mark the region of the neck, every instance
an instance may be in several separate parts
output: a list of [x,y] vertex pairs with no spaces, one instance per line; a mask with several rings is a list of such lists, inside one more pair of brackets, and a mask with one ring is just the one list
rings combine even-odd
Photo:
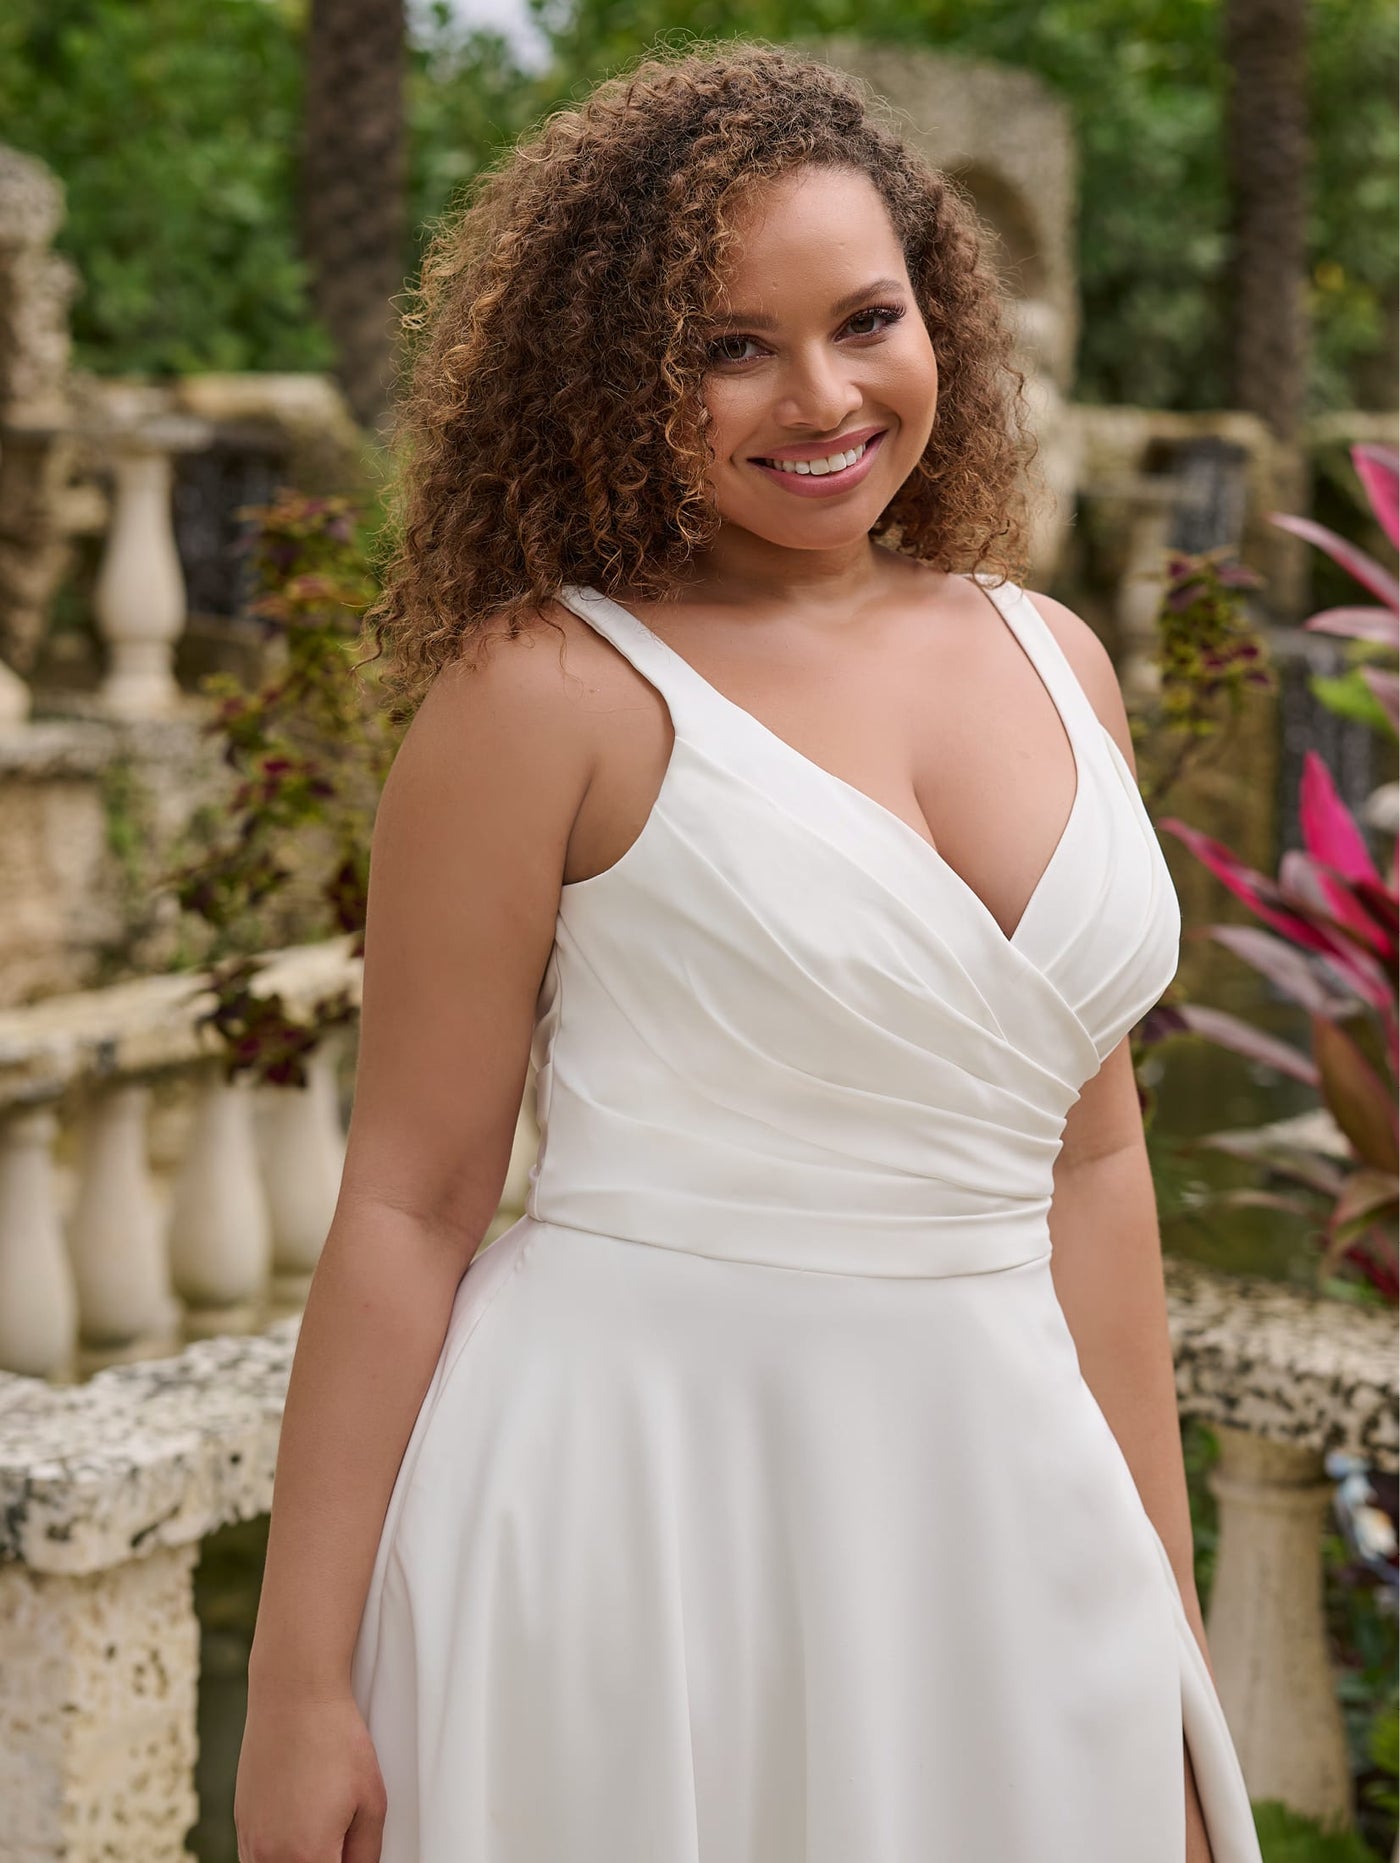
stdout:
[[725,525],[711,547],[694,558],[686,579],[687,598],[720,605],[818,608],[838,607],[860,599],[883,575],[891,552],[865,535],[826,549],[788,549],[732,525]]

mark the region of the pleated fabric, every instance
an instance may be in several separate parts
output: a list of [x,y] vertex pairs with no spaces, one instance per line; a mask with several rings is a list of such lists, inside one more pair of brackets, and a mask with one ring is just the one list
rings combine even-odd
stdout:
[[1135,780],[1026,592],[976,578],[1048,688],[1074,751],[1078,787],[1065,829],[1012,935],[912,826],[809,760],[712,687],[638,618],[592,588],[562,596],[661,693],[675,729],[670,762],[642,834],[607,872],[564,887],[534,1032],[540,1143],[525,1215],[471,1264],[393,1489],[355,1650],[352,1682],[380,1756],[389,1800],[383,1863],[1183,1863],[1185,1734],[1218,1863],[1261,1863],[1248,1797],[1225,1718],[1161,1541],[1081,1368],[1049,1271],[1052,1174],[1068,1111],[1109,1052],[1165,990],[1180,958],[1180,905]]

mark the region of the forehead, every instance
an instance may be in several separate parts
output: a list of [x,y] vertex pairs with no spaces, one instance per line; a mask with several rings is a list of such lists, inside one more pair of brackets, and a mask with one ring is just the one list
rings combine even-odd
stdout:
[[754,303],[756,294],[778,298],[806,297],[815,289],[824,293],[841,278],[853,283],[880,275],[906,276],[901,245],[882,197],[868,176],[857,170],[808,167],[751,185],[730,218],[734,236],[727,248],[719,277],[729,302]]

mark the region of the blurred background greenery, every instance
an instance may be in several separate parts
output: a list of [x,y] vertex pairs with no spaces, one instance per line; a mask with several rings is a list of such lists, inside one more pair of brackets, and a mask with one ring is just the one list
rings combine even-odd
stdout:
[[[1081,158],[1078,273],[1084,311],[1076,400],[1191,410],[1230,405],[1224,288],[1228,206],[1220,142],[1227,75],[1217,0],[675,0],[526,0],[539,53],[504,31],[467,24],[445,3],[412,11],[407,101],[410,201],[404,271],[410,275],[426,228],[470,176],[533,119],[668,32],[776,37],[842,32],[1006,62],[1039,73],[1070,105]],[[285,0],[9,0],[0,13],[0,138],[45,160],[66,182],[69,216],[60,238],[86,283],[73,312],[77,361],[99,373],[318,368],[331,361],[331,344],[315,317],[297,226],[304,4]],[[1311,333],[1307,412],[1392,404],[1397,255],[1397,48],[1392,0],[1312,0],[1309,17],[1309,306]]]

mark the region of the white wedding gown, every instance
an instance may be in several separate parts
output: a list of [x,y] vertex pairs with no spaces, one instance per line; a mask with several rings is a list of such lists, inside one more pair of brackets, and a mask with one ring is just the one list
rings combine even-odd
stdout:
[[1115,1437],[1086,1383],[1051,1279],[1047,1215],[1063,1123],[1084,1082],[1174,977],[1180,908],[1136,783],[1036,607],[1021,589],[977,577],[1058,704],[1079,768],[1072,816],[1012,936],[912,826],[781,741],[609,597],[573,586],[563,599],[662,693],[675,726],[673,755],[644,831],[613,868],[564,888],[534,1036],[541,1146],[525,1214],[467,1271],[391,1496],[355,1651],[353,1681],[388,1787],[382,1863],[1183,1863],[1185,1729],[1217,1863],[1261,1863],[1249,1802],[1229,1730],[1167,1559]]

